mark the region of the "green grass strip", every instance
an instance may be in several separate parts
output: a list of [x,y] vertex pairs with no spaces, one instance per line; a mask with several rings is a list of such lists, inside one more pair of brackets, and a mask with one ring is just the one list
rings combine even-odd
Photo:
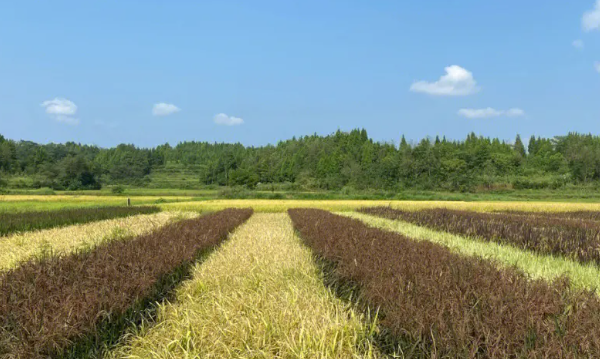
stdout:
[[416,240],[426,240],[446,246],[452,251],[467,256],[477,256],[495,261],[503,265],[516,267],[534,278],[541,278],[547,280],[552,280],[562,276],[567,276],[570,280],[573,287],[579,289],[588,289],[593,290],[600,294],[600,268],[592,264],[584,264],[560,257],[537,254],[506,245],[502,245],[492,242],[487,242],[433,230],[404,222],[386,219],[355,212],[341,212],[337,214],[358,219],[370,226],[396,232]]

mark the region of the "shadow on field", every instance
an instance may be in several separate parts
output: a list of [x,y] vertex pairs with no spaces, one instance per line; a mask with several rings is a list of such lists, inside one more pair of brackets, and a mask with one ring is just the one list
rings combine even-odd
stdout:
[[98,330],[76,341],[67,349],[60,354],[56,354],[55,358],[66,359],[77,359],[81,358],[90,359],[99,359],[112,349],[129,333],[133,332],[141,323],[154,323],[157,317],[159,304],[174,299],[174,290],[184,281],[191,278],[192,270],[195,265],[203,263],[210,255],[219,248],[222,243],[217,246],[200,252],[193,260],[183,264],[170,273],[160,278],[153,289],[152,294],[140,300],[124,313],[120,315],[108,315],[98,325]]
[[313,254],[313,260],[320,271],[324,285],[328,288],[340,299],[354,307],[357,311],[365,315],[366,323],[367,326],[376,328],[366,340],[371,340],[374,345],[382,355],[393,358],[431,358],[433,354],[430,345],[414,339],[408,336],[404,336],[392,335],[384,326],[378,324],[385,321],[385,313],[378,308],[369,304],[362,295],[359,285],[356,282],[343,278],[336,273],[336,264],[321,257]]

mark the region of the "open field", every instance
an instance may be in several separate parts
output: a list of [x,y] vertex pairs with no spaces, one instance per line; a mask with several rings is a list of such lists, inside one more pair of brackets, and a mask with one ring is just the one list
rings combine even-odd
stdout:
[[[600,231],[600,203],[394,201],[364,200],[220,200],[193,201],[179,196],[167,204],[155,197],[143,200],[157,205],[163,212],[103,220],[51,229],[26,231],[0,238],[0,357],[45,358],[184,358],[273,358],[498,357],[594,357],[600,354],[600,265],[593,255]],[[20,206],[26,210],[3,213],[25,219],[36,214],[30,210],[42,203],[50,213],[99,208],[122,197],[58,196],[6,196],[0,206]],[[378,207],[369,214],[358,212],[361,208]]]

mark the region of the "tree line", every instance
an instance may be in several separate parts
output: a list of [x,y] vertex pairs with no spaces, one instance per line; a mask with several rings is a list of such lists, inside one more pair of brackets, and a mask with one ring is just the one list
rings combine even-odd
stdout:
[[360,190],[372,189],[399,190],[408,188],[459,191],[467,191],[480,188],[559,188],[568,184],[583,184],[600,181],[600,137],[589,134],[572,133],[551,138],[531,137],[526,147],[518,134],[513,142],[470,134],[463,140],[448,140],[444,137],[426,138],[410,144],[402,135],[398,144],[374,141],[368,137],[366,130],[357,129],[349,132],[338,131],[327,136],[311,135],[282,141],[276,144],[257,147],[234,144],[187,141],[173,146],[166,144],[151,148],[140,148],[130,144],[121,144],[113,148],[103,148],[71,142],[60,144],[40,144],[29,141],[14,141],[0,136],[0,185],[6,185],[6,178],[21,176],[32,178],[30,187],[50,187],[56,189],[97,189],[106,184],[126,184],[144,186],[149,184],[152,172],[167,168],[185,168],[198,175],[198,185],[243,186],[250,188],[272,184],[288,184],[290,188],[334,190],[349,188]]

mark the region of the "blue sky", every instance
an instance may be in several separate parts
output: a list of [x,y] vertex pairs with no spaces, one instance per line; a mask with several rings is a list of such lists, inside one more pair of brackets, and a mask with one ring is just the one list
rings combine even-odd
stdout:
[[600,133],[600,30],[600,0],[496,1],[312,1],[43,1],[16,0],[0,2],[0,134],[13,139],[26,139],[44,143],[72,141],[107,146],[128,142],[145,147],[188,140],[239,142],[258,146],[295,136],[364,127],[376,140],[397,141],[402,134],[414,141],[428,135],[460,139],[470,132],[512,140],[516,134],[551,136],[573,131]]

